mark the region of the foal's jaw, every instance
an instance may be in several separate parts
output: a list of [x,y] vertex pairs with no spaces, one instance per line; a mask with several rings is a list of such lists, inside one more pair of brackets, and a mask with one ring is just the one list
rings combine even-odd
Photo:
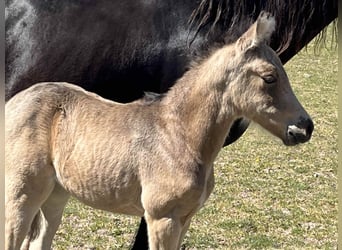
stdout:
[[252,119],[264,128],[275,136],[282,140],[283,144],[287,146],[293,146],[302,143],[308,142],[311,138],[312,133],[314,128],[314,124],[309,116],[300,116],[299,118],[292,121],[285,121],[269,119],[268,122],[259,122],[255,119]]
[[298,144],[308,142],[311,138],[312,133],[314,128],[314,125],[310,117],[305,118],[301,117],[295,122],[288,123],[280,122],[270,119],[268,123],[261,123],[253,119],[257,123],[266,130],[275,136],[282,140],[283,144],[287,146],[294,146]]

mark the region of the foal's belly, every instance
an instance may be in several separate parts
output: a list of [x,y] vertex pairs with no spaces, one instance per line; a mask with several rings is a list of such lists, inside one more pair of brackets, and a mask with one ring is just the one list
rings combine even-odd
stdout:
[[76,166],[71,167],[67,164],[56,169],[56,174],[58,182],[73,196],[85,204],[94,208],[112,212],[138,216],[143,216],[144,212],[141,202],[141,186],[136,174],[128,168],[121,167],[119,171],[114,168],[110,168],[86,166]]

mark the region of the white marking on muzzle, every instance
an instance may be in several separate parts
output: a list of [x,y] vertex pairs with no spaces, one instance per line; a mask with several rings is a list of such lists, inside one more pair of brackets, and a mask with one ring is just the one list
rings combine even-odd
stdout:
[[290,129],[292,133],[299,134],[307,135],[306,134],[306,129],[304,128],[299,128],[295,125],[289,125],[288,127],[288,131]]

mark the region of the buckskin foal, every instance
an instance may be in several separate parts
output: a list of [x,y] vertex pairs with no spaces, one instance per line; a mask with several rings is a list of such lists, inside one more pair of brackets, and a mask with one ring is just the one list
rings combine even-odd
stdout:
[[282,140],[286,146],[309,141],[313,128],[313,123],[292,92],[288,79],[280,61],[275,53],[267,44],[275,26],[274,17],[262,12],[256,22],[234,43],[215,50],[209,56],[194,64],[164,97],[144,99],[127,104],[115,103],[88,92],[77,86],[65,83],[49,83],[37,84],[21,92],[8,101],[5,108],[6,112],[6,249],[49,249],[54,235],[61,220],[63,209],[70,195],[92,207],[113,212],[146,217],[147,225],[150,249],[178,249],[192,217],[203,205],[214,187],[213,162],[223,144],[230,126],[236,118],[243,117],[251,119]]

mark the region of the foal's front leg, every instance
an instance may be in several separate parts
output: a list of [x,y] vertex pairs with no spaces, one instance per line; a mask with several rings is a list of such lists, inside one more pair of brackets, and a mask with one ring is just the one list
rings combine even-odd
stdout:
[[171,216],[167,217],[156,218],[151,215],[147,212],[145,212],[145,218],[147,223],[148,233],[149,245],[149,249],[154,250],[173,250],[177,249],[180,245],[181,235],[183,228],[182,224],[179,218],[175,218]]

